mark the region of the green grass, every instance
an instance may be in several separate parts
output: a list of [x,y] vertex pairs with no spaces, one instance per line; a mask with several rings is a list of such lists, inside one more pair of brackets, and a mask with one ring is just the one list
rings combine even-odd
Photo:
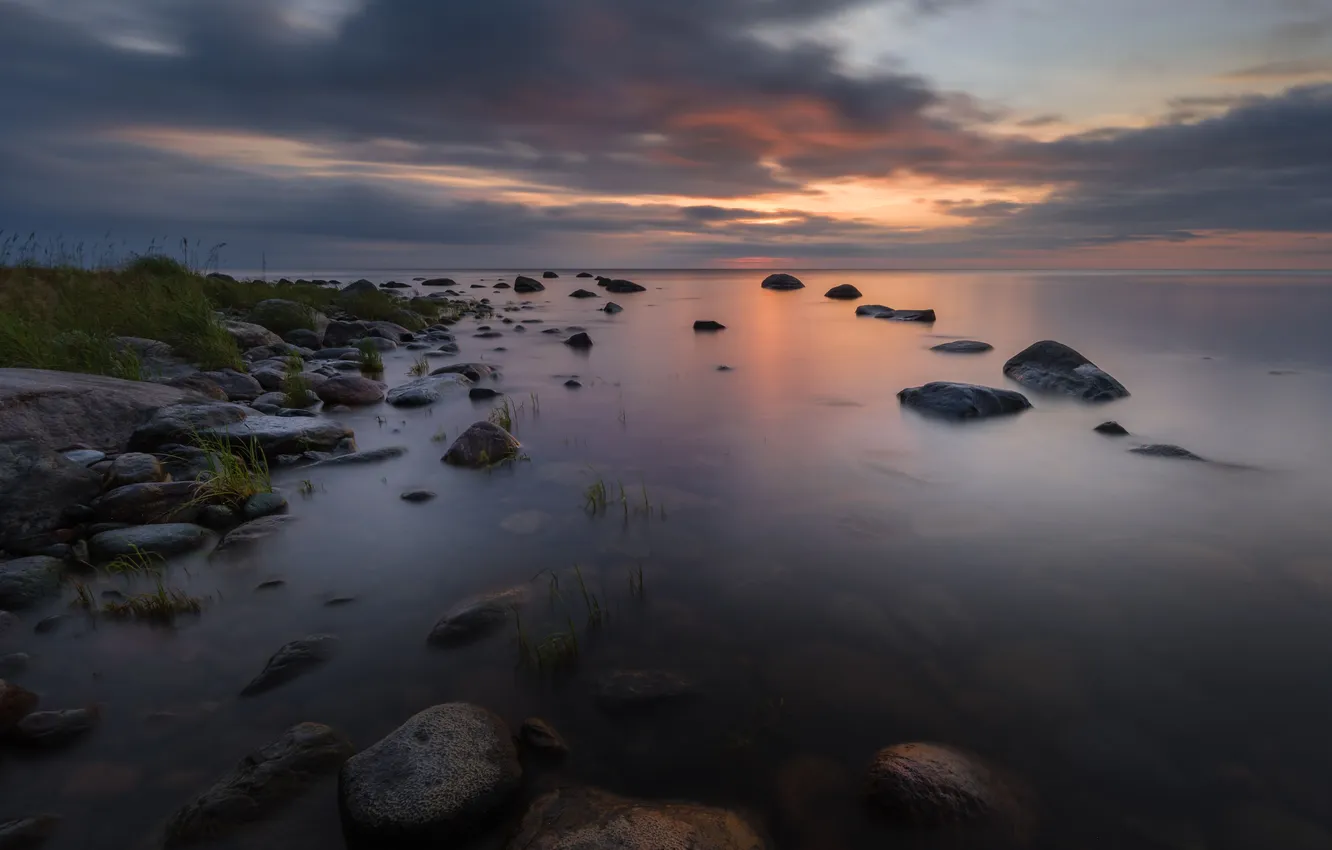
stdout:
[[511,433],[515,431],[514,422],[517,411],[509,398],[505,395],[500,406],[492,409],[488,416],[490,422]]
[[602,512],[606,509],[608,502],[608,494],[604,479],[599,478],[584,491],[584,507],[588,512],[593,514]]
[[155,591],[130,596],[122,600],[107,601],[102,608],[103,613],[113,618],[130,619],[167,624],[173,623],[177,616],[184,614],[197,614],[202,612],[204,600],[187,594],[183,591],[175,588],[167,588],[160,577],[157,578]]
[[447,430],[440,426],[431,438],[432,441],[441,443],[448,441],[448,435]]
[[356,344],[356,348],[361,351],[363,358],[360,365],[362,372],[376,374],[384,372],[384,364],[381,353],[371,339],[362,339]]
[[313,384],[304,372],[304,362],[300,357],[292,356],[287,358],[284,378],[282,384],[282,389],[284,394],[283,405],[289,408],[304,408],[310,406],[309,394],[313,388]]
[[579,566],[575,564],[574,571],[580,592],[583,599],[587,614],[588,627],[598,627],[604,623],[607,617],[601,606],[596,594],[589,592]]
[[147,552],[136,546],[131,546],[131,552],[119,556],[101,567],[104,572],[114,575],[133,576],[139,575],[154,574],[160,570],[165,562],[163,557],[157,553]]
[[192,441],[207,454],[207,467],[199,479],[199,494],[194,498],[196,503],[218,503],[237,508],[253,495],[272,492],[271,477],[267,459],[259,447],[257,441],[251,440],[238,445],[224,438],[195,434]]
[[428,375],[431,370],[431,364],[425,357],[417,357],[414,361],[408,371],[410,376],[417,377],[422,377]]

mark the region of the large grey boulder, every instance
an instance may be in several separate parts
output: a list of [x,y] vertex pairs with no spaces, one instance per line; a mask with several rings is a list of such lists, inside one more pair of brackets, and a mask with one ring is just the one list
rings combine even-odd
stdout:
[[208,530],[200,526],[188,523],[162,523],[105,531],[95,535],[88,542],[90,555],[94,562],[101,563],[138,552],[165,557],[181,554],[202,548],[214,537]]
[[728,810],[685,803],[664,803],[626,798],[592,788],[564,787],[538,798],[530,807],[507,846],[507,850],[682,850],[762,850],[766,845],[756,828],[740,815]]
[[260,414],[250,408],[214,402],[206,404],[170,406],[159,411],[148,423],[136,430],[130,441],[131,448],[148,451],[166,443],[190,443],[197,437],[220,440],[242,448],[254,443],[270,460],[279,455],[299,454],[308,450],[331,450],[343,440],[353,436],[351,429],[331,420],[303,417],[284,417]]
[[1022,821],[1021,793],[998,771],[972,754],[949,746],[926,743],[905,743],[885,748],[876,754],[869,770],[865,793],[866,802],[876,814],[901,825],[938,826],[984,820],[997,820],[1011,825]]
[[784,273],[776,273],[768,276],[762,281],[761,287],[766,289],[781,290],[794,290],[804,288],[803,282],[798,278],[792,275]]
[[225,369],[202,373],[208,378],[220,386],[230,401],[251,401],[264,393],[264,388],[254,376],[231,369]]
[[348,836],[366,846],[388,846],[396,842],[449,842],[474,834],[493,820],[518,790],[522,774],[511,732],[500,718],[480,706],[453,702],[423,710],[374,745],[347,760],[339,775],[339,802]]
[[389,390],[385,400],[391,405],[401,407],[416,407],[430,405],[441,399],[446,391],[467,389],[471,382],[462,375],[454,373],[443,373],[420,377]]
[[375,404],[384,399],[386,389],[384,383],[355,375],[340,375],[329,379],[316,386],[315,391],[321,401],[328,405],[344,404],[350,406],[359,406]]
[[260,346],[279,344],[284,340],[277,334],[260,324],[235,320],[228,320],[223,324],[226,330],[236,342],[238,348],[243,352]]
[[107,377],[36,369],[0,369],[0,435],[24,435],[46,446],[56,449],[78,444],[109,451],[121,451],[134,431],[150,419],[158,409],[173,404],[208,401],[195,391],[148,382],[128,381]]
[[88,504],[101,490],[101,478],[98,473],[57,453],[33,438],[17,437],[0,440],[0,550],[18,553],[35,553],[51,543],[47,535],[61,525],[61,513],[72,504]]
[[246,756],[209,788],[179,809],[166,821],[155,846],[170,850],[225,837],[249,823],[266,817],[305,792],[322,777],[336,772],[355,751],[348,739],[330,727],[315,723],[300,723],[288,729],[275,741]]
[[1003,367],[1004,374],[1021,385],[1040,391],[1069,395],[1091,402],[1108,401],[1128,396],[1129,392],[1121,383],[1071,347],[1052,340],[1045,340],[1033,344],[1008,360]]
[[521,448],[520,442],[502,427],[488,421],[482,421],[474,424],[464,431],[453,443],[442,458],[443,462],[452,465],[476,468],[485,467],[516,456]]
[[955,419],[972,419],[1017,413],[1032,407],[1030,401],[1020,393],[1011,390],[999,389],[970,384],[947,382],[932,382],[922,386],[903,389],[898,394],[899,401],[902,405],[933,416]]
[[0,609],[21,610],[35,606],[48,597],[58,594],[64,565],[59,559],[45,556],[33,556],[0,562]]
[[151,454],[136,452],[127,452],[117,456],[111,463],[105,474],[104,485],[108,490],[132,484],[161,482],[166,480],[166,474],[159,459]]
[[285,644],[271,657],[262,671],[240,691],[241,696],[252,696],[264,693],[290,681],[318,667],[331,658],[339,643],[338,639],[332,635],[316,634]]

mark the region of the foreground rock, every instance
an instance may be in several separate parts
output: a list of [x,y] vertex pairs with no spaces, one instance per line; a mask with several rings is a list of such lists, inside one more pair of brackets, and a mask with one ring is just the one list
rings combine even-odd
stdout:
[[869,770],[865,799],[874,812],[894,822],[905,825],[938,826],[984,820],[1020,821],[1019,797],[999,773],[971,754],[946,746],[924,743],[908,743],[889,747],[877,753]]
[[954,340],[930,347],[932,351],[948,353],[981,353],[993,350],[993,346],[986,342],[974,340]]
[[904,389],[897,394],[902,405],[930,415],[956,419],[973,419],[1017,413],[1032,407],[1027,398],[1018,392],[970,384],[947,382],[932,382],[923,386]]
[[202,526],[186,523],[166,523],[106,531],[93,536],[88,543],[90,556],[95,563],[102,563],[139,552],[162,557],[168,557],[200,549],[213,539],[213,535]]
[[622,307],[614,302],[607,302],[605,306],[601,308],[601,311],[610,314],[617,314],[624,311]]
[[580,349],[587,349],[592,347],[593,343],[589,335],[583,331],[575,334],[564,340],[564,344],[573,348]]
[[1135,447],[1128,450],[1132,453],[1145,456],[1162,458],[1206,462],[1206,459],[1191,452],[1179,446],[1170,444],[1154,444]]
[[21,720],[35,710],[39,702],[37,695],[16,684],[0,679],[0,737],[8,736]]
[[315,387],[315,392],[321,401],[330,405],[342,404],[350,406],[361,406],[375,404],[383,400],[386,393],[385,384],[360,376],[350,375],[346,376],[340,375],[329,379]]
[[427,638],[429,644],[441,647],[457,647],[473,643],[502,629],[512,615],[513,608],[521,607],[530,597],[530,589],[525,584],[502,591],[470,598],[454,606],[437,621]]
[[694,682],[677,674],[661,670],[618,670],[603,675],[598,681],[596,687],[596,699],[599,706],[607,712],[622,713],[652,709],[669,703],[673,703],[697,695],[697,687]]
[[310,466],[315,467],[324,467],[362,465],[379,462],[399,457],[407,453],[407,446],[390,446],[371,450],[355,452],[323,459],[318,461]]
[[474,423],[456,439],[442,458],[443,462],[451,465],[478,468],[488,466],[517,456],[522,444],[501,426],[487,421]]
[[761,287],[765,289],[780,290],[795,290],[804,288],[803,282],[793,275],[782,273],[768,275],[762,282]]
[[832,288],[825,293],[825,297],[833,299],[844,299],[848,300],[863,297],[861,292],[854,286],[850,284],[842,284]]
[[1056,341],[1044,340],[1031,345],[1008,360],[1003,367],[1004,374],[1021,385],[1040,391],[1074,396],[1090,402],[1108,401],[1128,396],[1129,392],[1121,383],[1072,348]]
[[58,594],[64,567],[63,562],[56,558],[39,555],[0,562],[0,609],[23,610],[34,606],[51,596]]
[[252,696],[262,694],[290,681],[324,663],[331,658],[339,643],[338,639],[332,635],[318,634],[290,642],[279,649],[270,659],[262,671],[240,691],[240,696]]
[[391,405],[399,407],[417,407],[430,405],[440,400],[446,391],[466,389],[470,383],[465,376],[454,373],[442,373],[420,377],[389,390],[385,400]]
[[48,446],[28,437],[0,439],[0,550],[18,553],[35,553],[54,541],[47,536],[60,526],[64,510],[72,504],[88,504],[101,489],[101,476],[96,472],[57,453]]
[[212,402],[204,404],[180,404],[162,408],[145,424],[135,430],[130,440],[131,450],[151,451],[166,443],[190,444],[198,437],[220,440],[245,448],[252,442],[270,459],[283,455],[299,454],[308,450],[329,451],[354,435],[351,429],[331,420],[302,417],[285,417],[262,414],[239,405]]
[[334,729],[318,723],[300,723],[287,730],[279,739],[248,755],[211,787],[175,812],[162,827],[159,846],[168,850],[224,837],[248,823],[265,817],[304,792],[323,776],[335,773],[355,751],[352,744]]
[[739,815],[727,810],[682,803],[663,803],[625,798],[591,788],[562,788],[538,798],[524,816],[506,850],[688,850],[763,850],[765,844],[755,828]]
[[451,842],[474,834],[493,820],[516,793],[523,775],[510,731],[500,718],[481,707],[464,703],[448,703],[423,710],[373,746],[347,760],[339,775],[339,802],[346,832],[352,846],[385,847],[399,843]]

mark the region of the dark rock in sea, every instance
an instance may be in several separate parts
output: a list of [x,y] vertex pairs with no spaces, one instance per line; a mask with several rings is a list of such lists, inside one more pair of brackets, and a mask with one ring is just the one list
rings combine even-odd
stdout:
[[516,456],[521,448],[519,441],[503,428],[487,421],[482,421],[472,425],[458,437],[441,459],[445,463],[452,465],[479,468],[489,466]]
[[1106,421],[1096,426],[1093,430],[1098,433],[1108,436],[1127,436],[1131,433],[1123,426],[1115,421]]
[[66,614],[54,614],[43,618],[36,623],[33,630],[35,634],[44,634],[54,632],[62,625],[66,618]]
[[199,485],[192,481],[169,482],[133,484],[116,488],[93,500],[91,504],[98,522],[121,522],[139,525],[162,523],[192,523],[198,514],[200,492]]
[[389,446],[375,449],[354,452],[321,459],[311,465],[311,468],[320,467],[363,465],[396,458],[405,455],[408,450],[406,446]]
[[562,329],[556,327],[552,327],[541,330],[543,334],[555,335],[563,333]]
[[36,694],[14,683],[0,679],[0,738],[6,737],[22,719],[34,711],[40,701]]
[[10,737],[17,743],[31,747],[56,748],[68,745],[93,730],[99,719],[99,711],[95,708],[33,712],[19,721],[10,733]]
[[469,398],[472,400],[487,400],[492,399],[501,395],[499,391],[486,387],[474,387],[469,390]]
[[733,371],[733,367],[728,365],[722,364],[716,367],[716,371],[725,372],[729,371]]
[[1032,408],[1029,400],[1019,392],[970,384],[947,382],[932,382],[922,386],[904,389],[897,394],[901,404],[926,414],[953,419],[972,419],[1017,413]]
[[932,351],[948,353],[981,353],[993,350],[993,346],[982,341],[970,340],[954,340],[930,347]]
[[569,747],[567,743],[554,727],[541,718],[532,717],[525,720],[519,730],[518,739],[524,750],[533,751],[552,756],[563,756],[569,752]]
[[400,497],[402,500],[411,503],[422,503],[433,499],[437,496],[434,492],[426,490],[414,490],[402,493]]
[[279,579],[270,579],[260,583],[255,588],[256,591],[274,589],[282,587],[286,584],[285,580]]
[[1091,362],[1079,352],[1059,342],[1045,339],[1032,345],[1010,358],[1003,367],[1004,374],[1021,385],[1040,391],[1074,396],[1090,402],[1104,402],[1128,396],[1129,392],[1121,383]]
[[324,634],[316,634],[290,642],[279,649],[270,659],[262,671],[240,691],[240,696],[255,696],[276,688],[306,673],[328,661],[336,650],[339,642],[337,637]]
[[521,275],[515,278],[514,285],[514,291],[517,293],[530,293],[544,291],[545,287],[540,281],[532,278]]
[[231,369],[223,369],[202,374],[222,389],[228,401],[251,401],[264,393],[264,387],[254,376]]
[[543,271],[542,277],[546,279],[552,279],[559,278],[559,274],[553,271]]
[[608,292],[621,294],[647,291],[645,287],[629,280],[617,279],[610,279],[603,284]]
[[269,816],[319,782],[321,777],[335,773],[355,751],[348,739],[330,727],[315,723],[300,723],[288,729],[279,739],[244,757],[212,786],[176,811],[162,827],[158,846],[170,850],[224,838],[250,823]]
[[449,278],[434,278],[422,281],[421,285],[429,287],[451,287],[457,285],[455,281]]
[[315,388],[315,392],[320,400],[329,405],[365,406],[378,403],[384,399],[387,390],[383,383],[358,375],[340,375],[325,381]]
[[576,275],[576,277],[581,278],[592,278],[593,276],[592,274],[585,272],[581,272]]
[[865,793],[866,803],[874,813],[898,825],[935,827],[987,820],[1013,824],[1023,820],[1020,796],[1000,773],[973,755],[951,747],[926,743],[907,743],[889,747],[877,753],[869,769]]
[[134,526],[119,530],[106,531],[92,537],[88,542],[90,556],[95,563],[104,563],[119,557],[140,553],[165,557],[181,554],[199,549],[215,538],[206,528],[190,523],[164,523],[150,525]]
[[711,320],[696,320],[693,325],[694,331],[711,331],[724,330],[726,326],[718,322]]
[[60,818],[54,815],[40,815],[35,817],[13,818],[0,820],[0,850],[36,850],[44,845],[55,833],[60,823]]
[[267,299],[256,304],[251,310],[247,318],[248,322],[261,326],[279,335],[291,330],[304,328],[311,329],[317,334],[323,334],[330,324],[329,318],[322,313],[300,303],[283,299]]
[[136,452],[127,452],[115,457],[104,477],[105,487],[111,489],[134,484],[163,482],[166,478],[166,474],[159,459],[151,454]]
[[622,307],[614,302],[608,302],[601,308],[601,311],[610,314],[617,314],[624,311]]
[[442,647],[455,647],[467,645],[502,630],[508,621],[515,607],[520,607],[530,599],[531,591],[528,585],[520,585],[506,590],[470,598],[456,605],[448,611],[436,622],[427,638],[429,644]]
[[398,407],[418,407],[430,405],[442,398],[445,392],[463,390],[469,386],[470,380],[465,375],[437,370],[430,375],[414,379],[392,389],[388,393],[386,399],[389,404]]
[[502,332],[493,330],[490,330],[474,334],[475,338],[485,339],[498,338],[502,336]]
[[621,713],[647,710],[695,696],[698,692],[696,684],[683,676],[663,670],[618,670],[603,675],[598,681],[596,687],[596,701],[603,710],[614,713]]
[[350,845],[370,847],[411,846],[444,846],[471,836],[492,823],[519,789],[522,772],[509,728],[499,717],[479,706],[463,703],[449,703],[426,709],[344,764],[339,777],[339,804]]
[[795,290],[804,288],[803,282],[799,279],[792,275],[783,273],[776,273],[768,276],[762,282],[761,287],[766,289],[781,290]]
[[53,542],[48,535],[59,527],[64,510],[71,504],[89,504],[101,489],[101,477],[95,470],[73,462],[28,436],[8,439],[0,438],[0,550],[15,553],[36,551]]
[[456,363],[433,370],[431,376],[454,374],[463,376],[469,381],[474,383],[496,374],[496,369],[493,365],[481,363]]
[[593,343],[588,334],[583,332],[573,334],[563,342],[570,347],[584,349],[592,347]]
[[296,520],[295,516],[278,514],[251,521],[238,526],[224,535],[214,553],[240,552],[248,549],[257,543],[276,533],[287,524]]
[[904,322],[912,322],[931,323],[937,320],[935,311],[931,309],[921,310],[905,310],[898,309],[874,314],[873,318]]
[[1153,457],[1206,462],[1205,458],[1199,456],[1177,445],[1165,444],[1153,444],[1140,446],[1129,449],[1130,453]]
[[883,305],[873,304],[863,304],[858,306],[855,311],[855,315],[859,317],[865,316],[872,317],[876,317],[885,313],[890,314],[894,312],[892,309]]
[[594,298],[601,297],[597,294],[584,289],[578,289],[571,293],[569,297],[584,299],[582,298]]
[[379,285],[381,288],[390,289],[411,289],[411,284],[395,281],[389,281]]
[[564,382],[565,387],[573,389],[580,388],[583,386],[581,382],[575,379],[569,379]]
[[271,492],[254,494],[247,499],[242,507],[242,513],[245,520],[249,521],[276,514],[285,513],[289,507],[287,500],[279,494]]
[[523,817],[505,850],[665,850],[765,850],[766,845],[758,830],[739,814],[726,810],[687,803],[650,801],[620,797],[597,789],[565,786],[537,798]]
[[862,293],[854,286],[850,284],[842,284],[832,288],[825,293],[825,297],[833,299],[837,299],[848,300],[862,297]]

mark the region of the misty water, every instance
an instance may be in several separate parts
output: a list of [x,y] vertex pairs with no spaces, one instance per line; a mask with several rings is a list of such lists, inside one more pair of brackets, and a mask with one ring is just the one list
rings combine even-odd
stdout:
[[[972,749],[1031,789],[1034,848],[1307,848],[1332,846],[1332,736],[1325,731],[1332,704],[1332,298],[1325,275],[806,272],[801,292],[762,291],[762,272],[622,272],[648,291],[610,296],[625,312],[598,313],[608,294],[567,271],[534,296],[467,286],[514,273],[344,270],[316,276],[380,281],[446,274],[498,305],[529,300],[492,339],[477,339],[471,318],[456,326],[461,360],[500,365],[497,387],[511,398],[526,460],[487,473],[440,464],[447,442],[494,406],[458,396],[415,411],[378,406],[339,415],[363,449],[402,444],[407,455],[368,467],[277,471],[297,521],[239,561],[173,560],[168,582],[211,598],[203,614],[168,630],[68,616],[53,633],[8,635],[2,648],[34,656],[21,681],[53,708],[101,703],[104,721],[92,735],[58,754],[0,761],[2,814],[62,814],[53,848],[129,848],[238,759],[301,720],[332,724],[363,749],[425,707],[454,699],[482,703],[511,724],[542,715],[569,739],[573,754],[541,781],[579,781],[627,795],[699,801],[749,811],[778,848],[1004,847],[1000,836],[894,830],[871,821],[858,802],[865,768],[876,750],[901,741],[937,741]],[[1029,393],[1035,409],[1004,419],[949,424],[899,409],[897,390],[941,379],[1005,387],[1003,360],[1040,338],[1069,343],[1125,384],[1132,397],[1101,406]],[[580,646],[576,667],[557,675],[520,667],[516,627],[463,649],[428,647],[425,637],[440,614],[469,595],[531,582],[536,596],[522,627],[533,640],[574,625]],[[699,698],[647,717],[611,718],[597,709],[591,687],[601,672],[623,667],[672,669],[699,682]],[[343,846],[332,779],[291,809],[222,846],[328,849]],[[281,644],[314,632],[338,635],[342,649],[322,668],[264,695],[237,696]],[[855,317],[856,303],[938,310],[932,326]],[[1127,450],[1143,443],[1176,443],[1218,464],[1143,457]],[[996,350],[975,356],[934,353],[929,347],[955,337],[985,340]],[[607,616],[593,629],[570,573],[576,564]],[[596,345],[579,353],[542,329],[583,326]],[[386,354],[388,385],[404,382],[415,351]],[[610,490],[606,509],[588,512],[584,493],[599,480]],[[865,294],[858,302],[827,301],[823,291],[850,282]],[[1091,430],[1110,418],[1133,434],[1112,440]],[[401,501],[402,491],[425,488],[439,495],[423,505]],[[695,333],[697,319],[719,320],[726,331]],[[568,298],[581,285],[601,298]],[[107,577],[95,589],[127,587]]]

